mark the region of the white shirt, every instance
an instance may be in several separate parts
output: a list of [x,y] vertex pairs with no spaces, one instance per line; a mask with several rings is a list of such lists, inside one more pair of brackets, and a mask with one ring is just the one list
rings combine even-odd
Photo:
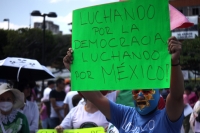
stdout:
[[[51,103],[51,111],[50,118],[58,118],[58,115],[54,109]],[[61,101],[56,101],[56,106],[62,107],[63,106],[63,102]],[[64,118],[64,110],[62,109],[60,110],[59,111],[60,115]]]
[[49,99],[50,91],[51,93],[52,89],[48,87],[46,88],[45,89],[43,93],[43,98],[48,99]]
[[64,104],[68,104],[69,108],[69,111],[73,108],[72,99],[74,95],[78,94],[78,92],[76,91],[71,91],[67,93],[65,98],[63,102]]
[[29,126],[29,130],[32,132],[36,132],[34,131],[38,130],[39,118],[39,111],[38,106],[36,102],[26,101],[26,103],[23,109],[24,110],[18,110],[25,115],[28,121]]
[[106,94],[105,97],[108,97],[106,98],[113,102],[116,102],[117,92],[118,91],[113,91],[111,92]]
[[72,109],[69,113],[64,119],[61,124],[61,126],[65,129],[72,129],[85,128],[99,126],[106,128],[107,127],[109,123],[106,119],[104,115],[99,111],[97,111],[94,113],[90,113],[85,111],[85,106],[80,104],[80,105],[77,106]]
[[[107,99],[113,102],[116,102],[117,92],[118,91],[112,91],[112,92],[105,95],[106,98],[107,96]],[[107,133],[119,133],[118,129],[111,123],[110,122],[107,129]]]
[[[113,91],[113,92],[106,94],[105,97],[109,100],[113,102],[116,102],[117,92],[118,91]],[[84,105],[85,104],[85,100],[82,98],[79,102],[79,104],[83,104]]]
[[107,132],[105,133],[119,133],[118,129],[111,123],[109,123],[107,130]]
[[193,128],[194,132],[200,132],[200,123],[196,121],[194,115],[198,109],[200,105],[200,101],[198,100],[195,104],[193,110],[194,112],[191,114],[190,119],[190,123],[192,126],[194,121],[195,122],[194,129]]

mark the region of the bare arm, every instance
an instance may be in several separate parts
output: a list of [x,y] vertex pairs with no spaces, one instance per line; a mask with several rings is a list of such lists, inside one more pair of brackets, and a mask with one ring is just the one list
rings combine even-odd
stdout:
[[39,113],[41,115],[43,113],[44,109],[42,106]]
[[64,116],[66,116],[69,112],[69,105],[68,104],[64,104]]
[[[108,99],[102,95],[99,91],[93,91],[91,92],[81,92],[82,94],[85,98],[93,103],[106,117],[108,119],[112,118],[110,116],[110,107]],[[73,52],[71,48],[69,48],[68,52],[67,50],[67,55],[63,58],[63,62],[66,68],[70,71],[70,64],[72,63],[73,57],[72,59],[72,54]]]
[[[177,121],[183,112],[184,106],[183,101],[184,85],[184,81],[183,76],[181,71],[181,67],[179,65],[177,66],[172,66],[171,71],[171,79],[170,88],[170,92],[167,98],[166,103],[166,109],[168,116],[171,121]],[[169,40],[169,50],[172,55],[172,65],[175,64],[177,64],[180,56],[181,47],[181,43],[177,41],[175,37],[171,37]]]

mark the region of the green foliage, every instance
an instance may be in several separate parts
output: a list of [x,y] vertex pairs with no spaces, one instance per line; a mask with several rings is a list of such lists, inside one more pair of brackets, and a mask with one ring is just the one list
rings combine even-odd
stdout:
[[[35,29],[21,28],[22,29],[14,30],[4,30],[0,29],[0,59],[3,59],[7,57],[20,57],[34,59],[38,60],[42,65],[43,63],[42,57],[43,41],[43,31],[39,29]],[[62,69],[64,66],[62,62],[62,59],[65,55],[68,48],[70,47],[71,43],[71,35],[63,35],[65,36],[59,35],[53,35],[50,31],[46,31],[45,38],[45,65],[47,65]]]
[[181,62],[182,69],[187,70],[194,70],[199,71],[200,67],[199,68],[200,62],[200,37],[195,38],[197,39],[185,40],[183,43],[182,47]]

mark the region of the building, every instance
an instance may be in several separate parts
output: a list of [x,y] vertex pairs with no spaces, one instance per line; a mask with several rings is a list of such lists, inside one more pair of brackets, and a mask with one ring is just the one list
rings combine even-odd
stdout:
[[199,17],[200,13],[200,0],[169,0],[169,3],[176,8],[182,13],[186,16],[191,16],[198,15]]
[[177,29],[172,31],[172,35],[176,37],[178,39],[193,39],[200,35],[199,34],[200,31],[198,27],[200,20],[200,0],[169,0],[169,3],[177,9],[183,14],[187,17],[190,22],[194,23],[194,26],[190,27],[191,28],[181,29]]
[[[45,21],[46,29],[46,30],[50,30],[53,34],[62,34],[62,31],[59,31],[59,26],[55,24],[51,21]],[[35,22],[34,24],[34,28],[44,29],[43,28],[43,22],[39,23],[41,22]]]

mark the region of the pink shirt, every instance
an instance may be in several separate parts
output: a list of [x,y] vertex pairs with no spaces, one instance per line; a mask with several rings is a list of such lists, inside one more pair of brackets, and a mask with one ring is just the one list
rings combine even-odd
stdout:
[[47,108],[45,104],[43,103],[41,108],[42,112],[41,111],[40,119],[43,120],[47,118],[48,117],[47,112]]
[[185,94],[183,96],[184,104],[185,104],[189,103],[192,108],[194,107],[194,105],[198,99],[195,93],[193,92],[192,91],[189,95]]

